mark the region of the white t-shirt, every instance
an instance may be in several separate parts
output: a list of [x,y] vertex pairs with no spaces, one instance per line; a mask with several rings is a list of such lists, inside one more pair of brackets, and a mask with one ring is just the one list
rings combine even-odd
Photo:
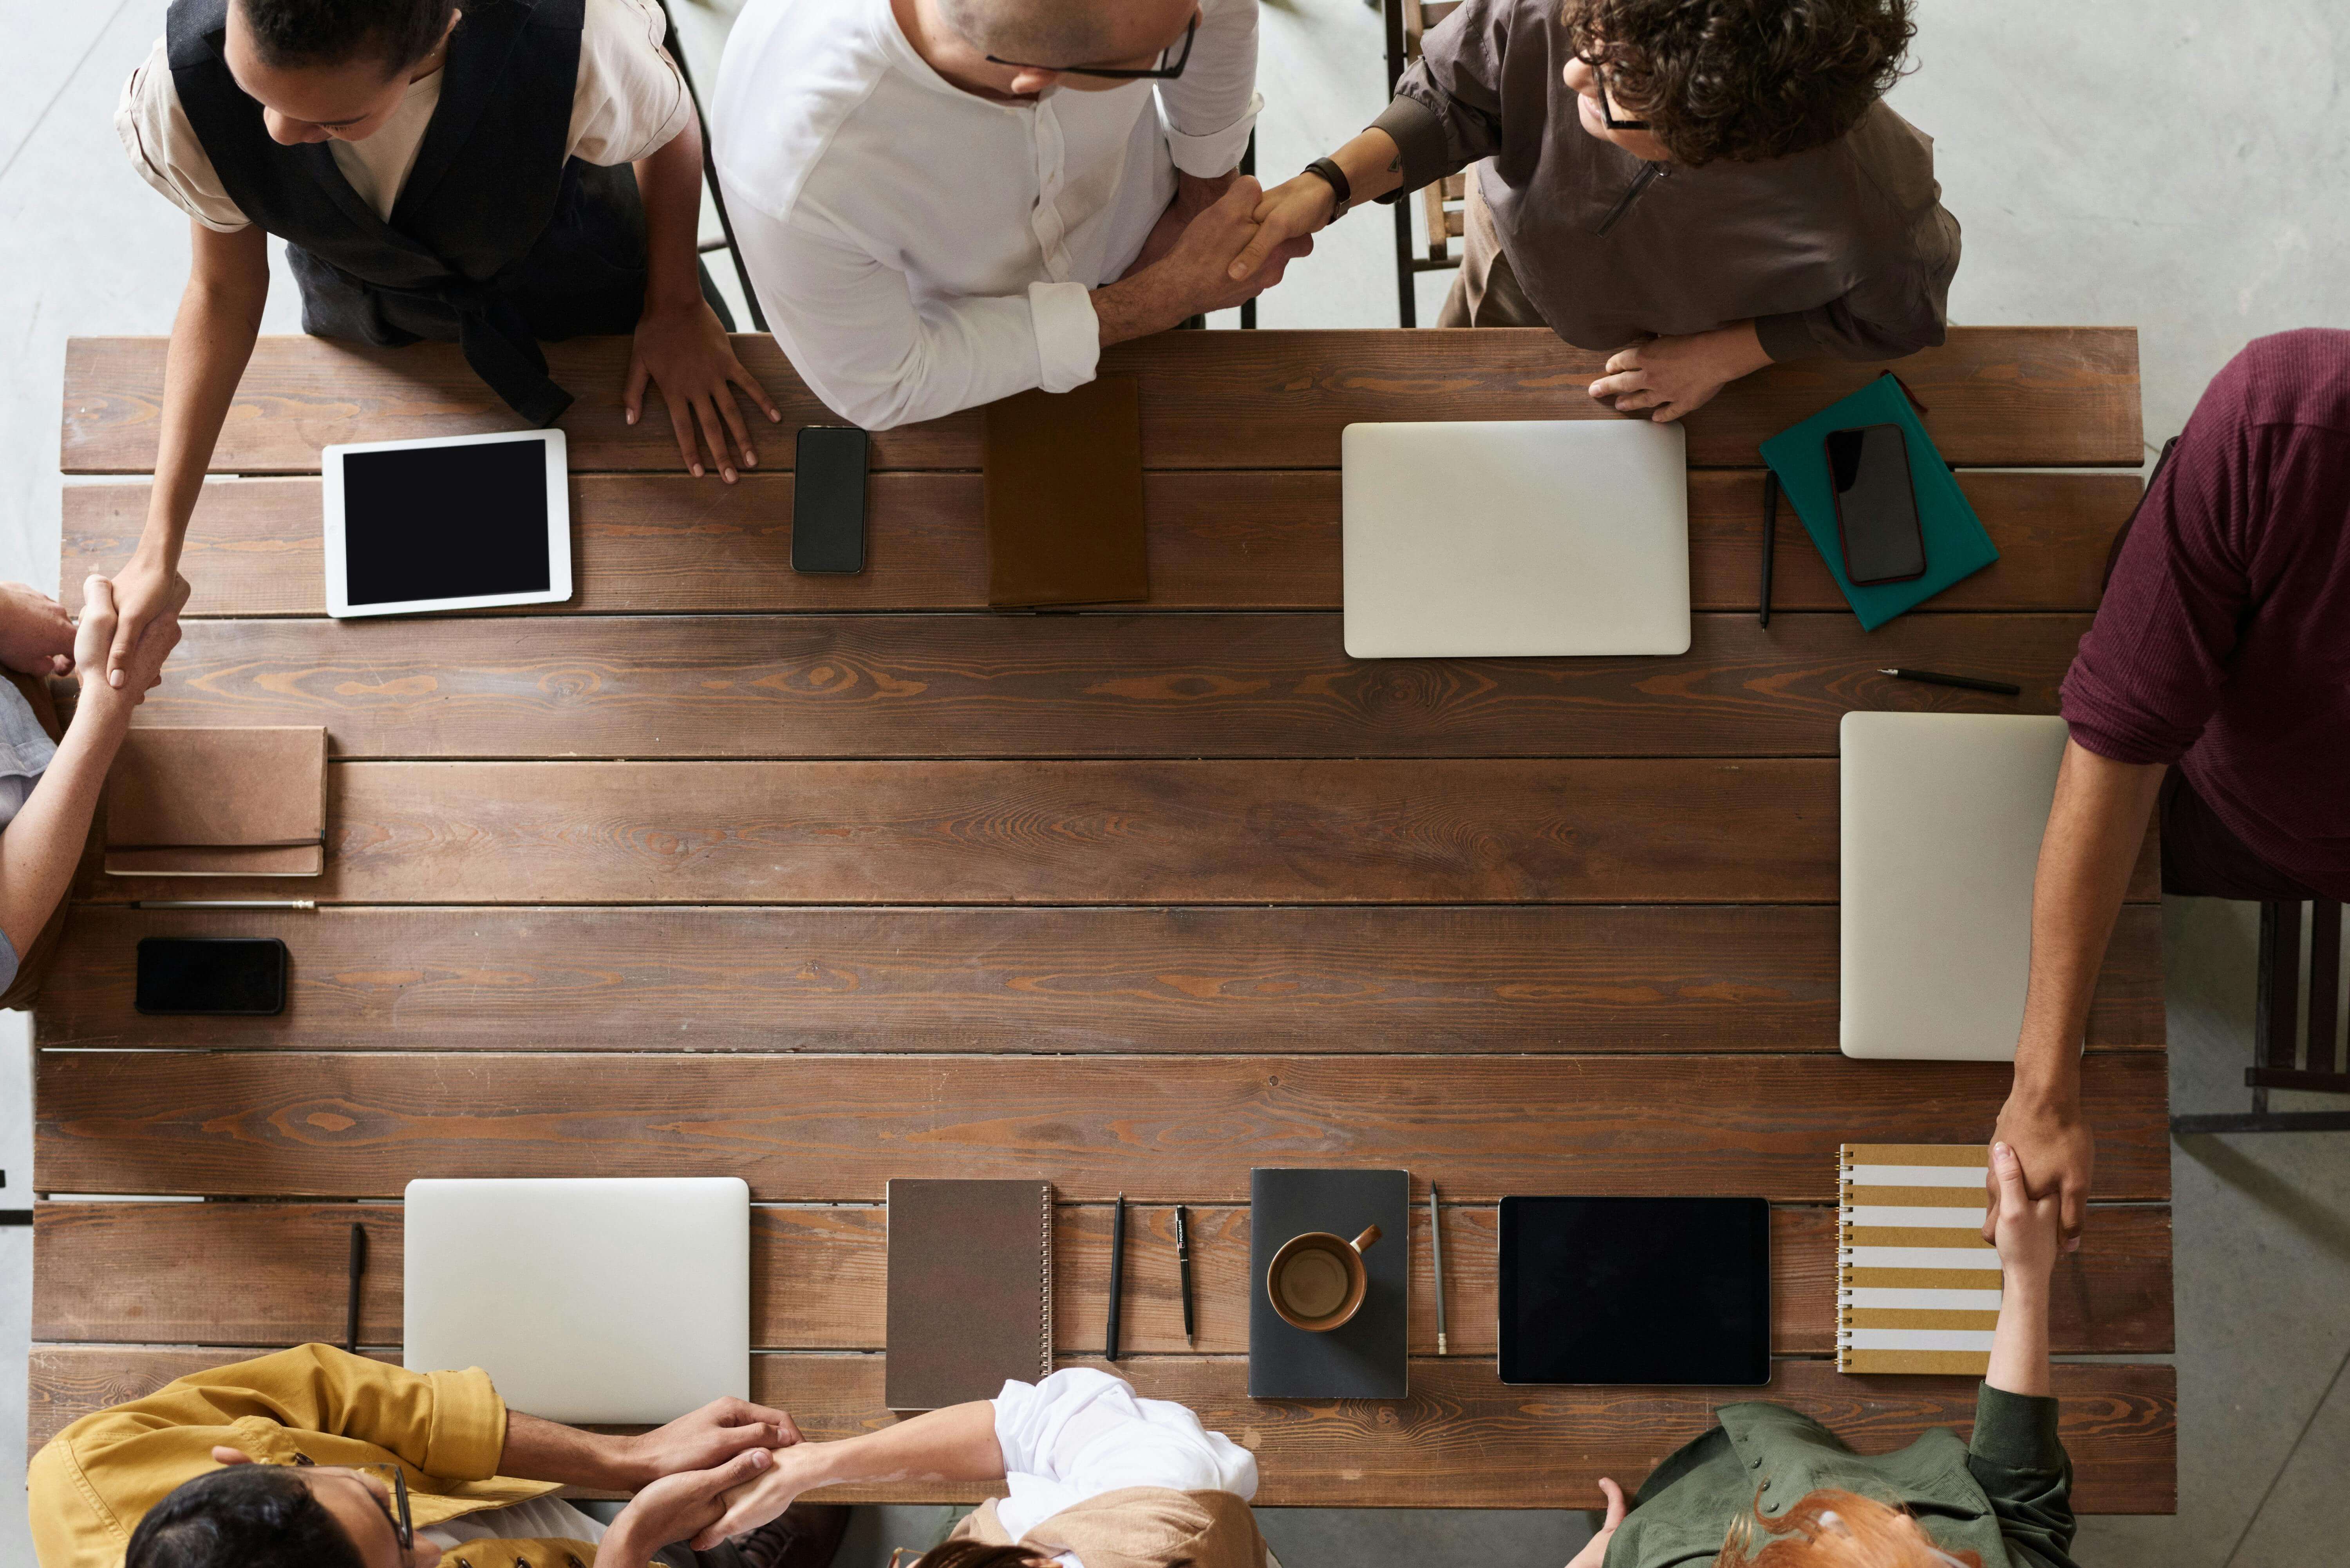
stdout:
[[925,420],[1035,388],[1062,392],[1095,376],[1099,331],[1088,290],[1117,279],[1134,259],[1175,192],[1175,171],[1218,177],[1237,167],[1254,121],[1258,0],[1201,0],[1201,20],[1182,77],[1094,92],[1054,87],[1031,102],[995,102],[948,83],[913,49],[886,0],[751,0],[731,32],[710,120],[716,163],[742,255],[777,340],[804,379],[835,411],[870,430]]
[[475,1540],[576,1540],[598,1544],[608,1526],[557,1497],[548,1496],[505,1507],[467,1514],[431,1526],[420,1526],[415,1533],[449,1552]]
[[[580,53],[568,142],[569,154],[598,166],[632,162],[659,150],[683,130],[693,111],[681,75],[662,47],[664,26],[657,0],[585,0]],[[151,186],[208,228],[228,234],[249,226],[247,219],[227,194],[177,98],[164,39],[158,39],[149,57],[130,75],[118,106],[115,129],[134,168]],[[442,74],[437,71],[411,82],[400,104],[381,128],[362,141],[330,140],[332,157],[356,192],[387,220],[413,164],[440,95]]]
[[[1128,1488],[1152,1487],[1183,1491],[1224,1490],[1247,1501],[1254,1497],[1258,1478],[1254,1457],[1222,1435],[1206,1430],[1192,1411],[1177,1403],[1139,1397],[1129,1383],[1095,1369],[1079,1367],[1055,1372],[1035,1386],[1008,1380],[993,1402],[995,1434],[1006,1470],[1008,1496],[996,1502],[997,1520],[1015,1542],[1058,1512],[1098,1495]],[[1054,1559],[1060,1568],[1084,1568],[1073,1552]]]

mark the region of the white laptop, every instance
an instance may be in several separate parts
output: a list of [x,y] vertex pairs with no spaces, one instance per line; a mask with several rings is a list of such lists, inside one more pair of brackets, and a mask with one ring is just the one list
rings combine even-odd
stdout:
[[1352,424],[1342,431],[1344,647],[1354,659],[1389,658],[1683,654],[1691,644],[1685,447],[1681,426],[1628,420]]
[[484,1368],[509,1408],[567,1423],[661,1423],[722,1397],[748,1397],[750,1339],[749,1191],[740,1179],[418,1179],[406,1188],[404,1363],[413,1370]]
[[2062,717],[1939,713],[1847,712],[1841,722],[1841,1048],[1853,1057],[2003,1061],[2013,1058],[2029,979],[2033,877],[2068,730]]

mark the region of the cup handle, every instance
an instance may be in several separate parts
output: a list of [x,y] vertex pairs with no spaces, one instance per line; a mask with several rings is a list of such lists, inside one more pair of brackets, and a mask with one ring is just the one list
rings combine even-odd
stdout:
[[1367,1227],[1348,1244],[1359,1255],[1381,1239],[1383,1233],[1378,1226],[1374,1224]]

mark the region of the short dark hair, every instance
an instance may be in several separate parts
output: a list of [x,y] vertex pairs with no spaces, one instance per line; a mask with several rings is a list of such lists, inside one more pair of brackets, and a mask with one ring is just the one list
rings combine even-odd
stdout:
[[130,1536],[123,1568],[365,1568],[364,1560],[347,1532],[293,1469],[270,1464],[230,1465],[183,1482],[146,1513]]
[[1915,33],[1910,0],[1567,0],[1561,18],[1574,50],[1606,72],[1621,118],[1644,119],[1678,161],[1690,165],[1774,159],[1822,146],[1846,135],[1904,72],[1907,48]]
[[430,54],[446,34],[457,0],[236,0],[264,62],[273,67],[338,66],[367,57],[380,61],[387,75],[408,67]]

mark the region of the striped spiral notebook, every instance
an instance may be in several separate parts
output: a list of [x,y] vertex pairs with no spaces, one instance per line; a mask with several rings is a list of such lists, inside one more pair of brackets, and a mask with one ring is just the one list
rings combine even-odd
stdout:
[[1838,1369],[1848,1374],[1985,1374],[2001,1301],[2002,1273],[1996,1251],[1981,1241],[1987,1146],[1861,1145],[1842,1147]]

